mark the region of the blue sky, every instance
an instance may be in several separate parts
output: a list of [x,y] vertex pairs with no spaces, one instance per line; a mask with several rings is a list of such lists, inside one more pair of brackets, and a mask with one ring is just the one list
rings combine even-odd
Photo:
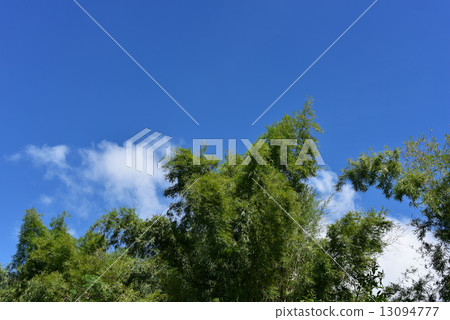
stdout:
[[[14,252],[23,211],[33,206],[46,214],[46,221],[64,209],[73,215],[68,224],[78,237],[101,214],[117,205],[140,205],[144,215],[158,212],[167,202],[160,197],[164,182],[160,175],[155,177],[129,175],[120,159],[122,142],[146,127],[173,137],[171,144],[189,147],[193,138],[257,138],[267,125],[301,107],[308,96],[315,97],[315,110],[325,131],[320,138],[320,151],[331,173],[338,173],[349,157],[356,157],[370,147],[380,150],[384,145],[397,146],[409,137],[431,130],[440,140],[449,129],[450,75],[450,3],[446,1],[379,0],[365,16],[337,42],[309,72],[252,127],[253,121],[374,1],[358,0],[226,1],[143,1],[79,0],[80,4],[153,76],[161,83],[200,124],[196,125],[122,50],[71,0],[8,0],[1,2],[0,31],[2,42],[0,53],[0,132],[3,138],[0,162],[0,220],[0,262],[7,263]],[[397,219],[416,214],[406,206],[384,201],[374,191],[366,195],[352,195],[350,200],[360,207],[389,206]]]

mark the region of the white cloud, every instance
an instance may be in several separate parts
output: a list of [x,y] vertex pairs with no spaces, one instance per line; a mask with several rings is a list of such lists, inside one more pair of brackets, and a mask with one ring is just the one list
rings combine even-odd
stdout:
[[32,158],[35,163],[39,165],[51,165],[55,166],[59,168],[63,168],[67,167],[66,157],[69,152],[69,148],[65,145],[61,145],[50,147],[46,145],[41,147],[37,147],[33,145],[28,145],[25,150],[25,153]]
[[71,151],[66,145],[50,146],[28,146],[19,158],[31,158],[34,164],[41,166],[46,169],[44,177],[48,179],[59,180],[62,184],[52,196],[41,194],[40,201],[44,204],[48,205],[57,201],[70,213],[74,213],[81,216],[86,216],[93,213],[98,215],[100,210],[123,206],[128,207],[135,207],[140,215],[146,217],[162,213],[166,208],[168,201],[162,197],[162,191],[167,185],[161,170],[155,170],[153,177],[125,166],[125,148],[112,142],[104,141],[99,144],[90,148],[79,149],[71,153],[75,155],[71,159],[73,163],[68,161],[67,156]]
[[[397,226],[386,236],[386,240],[389,244],[385,249],[382,255],[378,256],[378,261],[385,274],[383,281],[385,286],[392,282],[398,282],[402,277],[402,275],[407,269],[416,268],[418,272],[411,278],[416,279],[420,276],[423,276],[430,271],[426,267],[426,262],[417,250],[419,249],[421,244],[414,232],[413,228],[409,225],[409,221],[390,218]],[[331,214],[325,222],[327,224],[342,217],[346,212],[359,209],[355,202],[357,198],[357,194],[350,185],[344,185],[341,192],[337,192],[333,189],[337,182],[337,174],[329,170],[323,170],[318,172],[317,177],[312,178],[309,182],[324,200],[328,200],[327,208]],[[430,237],[426,240],[433,243],[435,240]]]
[[[426,261],[418,251],[421,245],[421,244],[414,232],[413,227],[408,224],[408,221],[400,221],[395,219],[391,219],[398,227],[394,229],[386,236],[390,244],[387,246],[382,255],[378,258],[378,262],[385,273],[385,277],[383,283],[387,285],[392,282],[398,282],[407,269],[416,268],[417,272],[413,275],[412,279],[416,279],[427,274],[430,270],[426,268]],[[432,236],[428,236],[426,241],[435,243],[436,241]]]
[[51,197],[47,195],[44,194],[40,196],[40,202],[44,204],[45,205],[51,205],[49,204],[53,203],[54,199]]
[[355,201],[356,199],[356,193],[350,185],[345,184],[340,192],[337,192],[333,189],[337,182],[337,175],[335,172],[328,170],[322,170],[318,172],[317,177],[311,178],[309,182],[320,195],[324,201],[328,201],[327,208],[334,217],[334,218],[338,218],[342,217],[346,213],[356,209]]
[[80,150],[80,154],[82,159],[82,170],[81,172],[83,180],[93,183],[101,187],[99,191],[105,200],[112,205],[116,204],[126,204],[134,207],[144,216],[149,216],[156,213],[160,213],[165,210],[165,206],[162,200],[161,188],[167,187],[167,183],[161,170],[155,170],[152,176],[148,175],[125,166],[125,148],[111,142],[103,141],[97,148],[85,149]]
[[12,162],[20,160],[22,157],[23,156],[19,153],[14,153],[16,154],[8,155],[4,156],[4,158],[8,161],[14,161]]
[[68,232],[71,236],[76,238],[77,237],[77,233],[75,229],[70,228],[69,227]]

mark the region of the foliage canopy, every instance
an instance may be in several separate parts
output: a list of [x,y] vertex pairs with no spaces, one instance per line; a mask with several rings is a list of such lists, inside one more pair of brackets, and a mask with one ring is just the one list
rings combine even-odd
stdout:
[[[247,165],[232,165],[228,161],[208,160],[203,151],[200,155],[200,165],[194,165],[191,149],[177,148],[174,157],[165,165],[166,179],[172,184],[163,193],[174,201],[165,215],[142,219],[130,208],[113,209],[98,219],[81,238],[69,235],[66,220],[69,216],[65,212],[54,218],[49,226],[44,225],[41,215],[34,209],[27,210],[24,216],[16,252],[10,264],[0,268],[0,301],[307,301],[382,301],[388,299],[394,289],[381,286],[383,272],[379,267],[377,259],[387,244],[384,236],[394,227],[384,210],[353,211],[323,228],[326,212],[323,202],[307,182],[321,170],[313,160],[296,167],[295,162],[306,138],[318,142],[316,134],[323,131],[315,121],[312,101],[308,100],[300,112],[284,116],[282,120],[267,127],[260,139],[297,139],[298,145],[288,147],[287,166],[280,164],[280,147],[264,144],[258,152],[268,165],[259,165],[252,157]],[[448,166],[438,161],[435,168],[418,160],[405,168],[399,162],[400,152],[388,150],[379,154],[364,155],[345,170],[338,183],[338,189],[348,180],[356,190],[364,191],[374,184],[387,196],[400,200],[407,196],[413,205],[421,206],[426,220],[416,224],[425,230],[432,230],[444,241],[448,241],[448,203],[444,190],[448,184]],[[248,157],[248,153],[236,156],[239,163]]]

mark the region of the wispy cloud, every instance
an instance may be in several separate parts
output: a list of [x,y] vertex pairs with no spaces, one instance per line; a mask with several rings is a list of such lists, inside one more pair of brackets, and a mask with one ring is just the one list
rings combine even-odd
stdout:
[[75,229],[69,228],[68,233],[73,237],[77,237],[77,233]]
[[[102,210],[100,203],[108,208],[123,206],[135,207],[140,215],[146,217],[158,213],[165,208],[167,200],[162,197],[162,189],[168,186],[162,170],[155,170],[153,177],[125,166],[125,148],[112,142],[104,141],[91,147],[72,150],[67,146],[63,145],[53,146],[39,146],[31,145],[26,147],[24,151],[14,156],[15,161],[29,159],[34,165],[45,168],[44,178],[48,180],[54,180],[60,183],[51,195],[41,195],[40,200],[44,205],[57,204],[68,211],[82,216],[86,216],[92,213],[98,214],[98,210]],[[72,155],[70,161],[67,156],[70,152]]]
[[54,166],[61,168],[66,168],[68,165],[66,161],[66,158],[69,152],[70,152],[68,147],[64,145],[60,145],[51,147],[46,145],[39,147],[32,145],[26,146],[25,153],[30,156],[35,163],[39,165]]
[[45,205],[49,205],[53,203],[54,199],[51,197],[47,195],[43,194],[42,194],[39,199],[41,203]]
[[2,156],[8,161],[12,161],[12,162],[20,160],[22,157],[21,153],[16,153],[14,154]]
[[320,195],[324,202],[327,202],[327,208],[332,216],[332,220],[342,217],[346,213],[356,209],[355,200],[356,202],[357,195],[350,185],[345,185],[340,192],[336,192],[334,188],[337,182],[337,174],[330,170],[321,170],[316,177],[310,179],[309,183]]
[[165,206],[162,196],[161,188],[169,186],[164,178],[164,174],[162,170],[155,170],[153,177],[125,166],[125,148],[110,142],[104,141],[95,148],[85,149],[80,150],[79,153],[82,159],[82,163],[80,172],[82,180],[98,186],[97,192],[110,204],[127,204],[135,207],[142,215],[147,216],[164,210]]
[[[386,235],[386,239],[389,244],[385,249],[382,255],[378,258],[378,262],[385,273],[385,277],[383,282],[386,286],[390,283],[397,282],[401,279],[402,275],[407,269],[416,268],[417,272],[411,277],[415,280],[431,271],[426,266],[427,262],[418,251],[421,245],[421,244],[414,232],[414,230],[407,220],[399,220],[391,218],[397,227],[393,229],[390,233]],[[436,240],[430,235],[428,235],[426,240],[432,243],[436,243]]]

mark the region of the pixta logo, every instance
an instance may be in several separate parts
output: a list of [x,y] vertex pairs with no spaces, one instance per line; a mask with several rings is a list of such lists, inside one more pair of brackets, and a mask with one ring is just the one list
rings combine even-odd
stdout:
[[[265,165],[267,164],[260,154],[259,151],[263,145],[267,143],[265,139],[260,139],[254,145],[247,139],[240,139],[248,151],[247,157],[239,164],[236,163],[236,151],[237,139],[228,139],[228,165],[248,165],[252,158],[260,165]],[[199,165],[200,163],[200,155],[202,147],[206,147],[215,146],[215,153],[211,154],[203,154],[204,157],[209,160],[223,160],[224,151],[223,150],[223,139],[194,139],[193,144],[194,164]],[[312,139],[306,139],[303,144],[300,152],[296,160],[295,165],[301,165],[306,161],[316,161],[318,165],[323,166],[325,163],[316,145]],[[288,165],[287,157],[289,146],[297,146],[297,139],[269,139],[269,146],[278,146],[280,149],[280,165]]]
[[[173,138],[169,136],[165,136],[158,132],[155,132],[149,135],[151,130],[146,128],[125,142],[126,154],[126,166],[137,170],[141,172],[145,172],[150,175],[154,175],[155,157],[156,151]],[[171,148],[167,147],[165,151],[165,156],[157,165],[159,170],[170,158],[171,152]]]
[[[158,132],[150,133],[150,129],[145,129],[140,132],[125,142],[126,152],[126,166],[148,174],[153,175],[156,162],[156,158],[155,154],[161,147],[172,139],[170,136],[165,136]],[[296,139],[270,139],[268,142],[264,139],[260,139],[256,143],[252,144],[249,139],[240,139],[241,143],[245,146],[248,152],[246,157],[241,163],[237,163],[236,151],[237,143],[237,139],[228,139],[228,144],[227,163],[230,165],[248,165],[252,158],[260,165],[266,165],[267,163],[259,153],[259,151],[263,145],[268,143],[271,147],[275,146],[280,148],[280,165],[288,165],[288,148],[299,145]],[[224,160],[224,139],[193,139],[193,165],[201,165],[200,154],[205,158],[209,160]],[[316,161],[318,165],[326,165],[316,145],[312,139],[306,139],[303,143],[294,165],[301,165],[306,161]],[[158,169],[168,162],[172,156],[171,147],[165,149],[165,156],[157,164]],[[215,147],[215,153],[206,153],[206,147]]]

